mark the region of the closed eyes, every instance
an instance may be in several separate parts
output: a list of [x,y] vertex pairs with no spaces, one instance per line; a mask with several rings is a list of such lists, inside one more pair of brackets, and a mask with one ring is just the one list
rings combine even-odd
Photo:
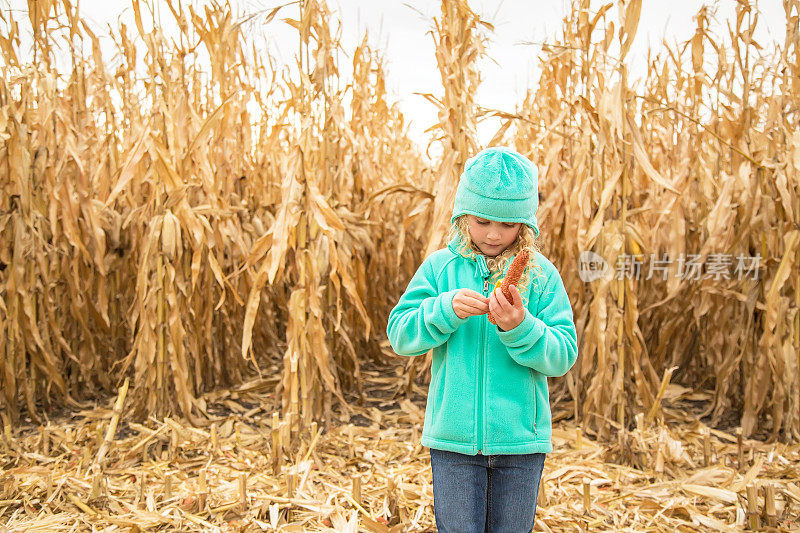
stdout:
[[[490,221],[486,220],[478,219],[476,217],[476,222],[480,225],[488,225]],[[516,226],[516,223],[503,223],[503,226],[508,228],[512,228]]]

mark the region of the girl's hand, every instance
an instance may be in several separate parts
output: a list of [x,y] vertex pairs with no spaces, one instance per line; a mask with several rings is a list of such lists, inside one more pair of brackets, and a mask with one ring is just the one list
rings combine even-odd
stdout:
[[453,298],[452,305],[457,316],[462,319],[472,316],[486,314],[489,310],[489,299],[477,292],[469,289],[460,289]]
[[510,285],[509,289],[512,294],[513,302],[509,302],[499,287],[493,291],[489,298],[489,308],[498,327],[504,331],[508,331],[515,328],[523,321],[525,314],[522,298],[515,285]]

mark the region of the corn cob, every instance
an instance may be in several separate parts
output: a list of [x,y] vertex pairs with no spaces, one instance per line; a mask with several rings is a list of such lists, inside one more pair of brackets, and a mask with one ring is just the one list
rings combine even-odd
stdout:
[[[513,260],[504,278],[495,285],[495,290],[498,285],[509,302],[513,302],[513,298],[509,286],[518,284],[527,265],[529,260],[529,253],[527,250],[523,250]],[[488,315],[489,322],[496,325],[496,323],[491,312]]]

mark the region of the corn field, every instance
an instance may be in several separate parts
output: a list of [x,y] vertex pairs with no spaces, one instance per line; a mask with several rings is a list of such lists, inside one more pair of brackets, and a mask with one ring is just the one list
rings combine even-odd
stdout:
[[[164,0],[162,14],[175,20],[177,35],[164,35],[152,4],[131,0],[136,28],[109,27],[115,55],[104,56],[98,35],[79,17],[76,3],[32,1],[24,24],[0,10],[0,139],[0,385],[0,411],[7,427],[25,416],[40,422],[53,407],[83,408],[131,380],[128,404],[133,419],[174,414],[201,426],[208,413],[203,394],[263,375],[270,362],[280,362],[275,391],[283,413],[297,429],[348,419],[353,400],[362,397],[364,365],[401,365],[393,389],[402,396],[427,377],[429,358],[397,359],[385,339],[386,317],[424,256],[442,245],[457,180],[466,159],[481,148],[475,134],[478,122],[492,116],[502,122],[490,144],[509,144],[540,167],[542,247],[564,278],[575,312],[580,354],[576,369],[551,385],[551,402],[570,404],[568,415],[601,440],[631,426],[640,411],[657,417],[666,382],[712,394],[704,409],[712,424],[740,423],[744,434],[791,441],[800,439],[800,8],[799,0],[783,0],[787,23],[783,42],[758,44],[752,37],[758,21],[756,4],[742,0],[723,37],[708,32],[711,8],[701,6],[685,43],[650,50],[646,78],[631,82],[626,57],[637,30],[642,0],[608,3],[593,11],[586,0],[575,1],[559,32],[549,37],[540,54],[541,80],[514,109],[486,110],[476,102],[480,62],[493,27],[462,0],[443,0],[441,15],[431,23],[443,91],[424,96],[438,107],[431,143],[441,143],[442,156],[433,161],[410,139],[405,117],[387,95],[383,57],[365,37],[356,50],[345,50],[332,27],[337,19],[323,0],[302,0],[242,18],[228,4],[215,0],[202,9]],[[759,275],[741,279],[719,275],[684,280],[671,266],[665,279],[604,278],[588,283],[580,278],[579,255],[588,250],[616,266],[621,257],[695,255],[701,264],[725,254],[761,258]],[[290,67],[282,67],[242,30],[250,24],[290,24],[297,32],[297,52]],[[31,33],[32,51],[20,44]]]
[[[537,156],[546,173],[543,214],[547,248],[563,270],[574,272],[579,251],[591,250],[615,265],[621,255],[676,258],[692,254],[705,265],[732,258],[731,275],[738,265],[736,258],[761,257],[759,275],[729,280],[724,269],[706,271],[697,279],[681,277],[670,267],[667,280],[605,279],[586,285],[572,275],[567,287],[575,302],[580,351],[579,368],[568,375],[564,394],[572,397],[575,415],[604,436],[614,427],[628,427],[635,411],[650,411],[667,379],[688,388],[713,390],[713,400],[707,409],[713,425],[734,412],[746,436],[763,429],[772,438],[800,438],[800,140],[798,94],[800,87],[800,2],[783,1],[787,22],[784,41],[767,54],[752,38],[758,18],[754,5],[737,2],[735,20],[728,22],[729,35],[715,40],[708,30],[710,8],[703,7],[697,12],[695,34],[681,47],[651,51],[646,78],[639,87],[629,84],[625,59],[637,27],[641,2],[626,2],[619,7],[618,34],[608,4],[592,15],[583,1],[565,22],[563,39],[544,50],[540,87],[530,91],[517,112],[520,118],[513,144]],[[619,38],[619,57],[610,58],[608,51],[617,34]]]

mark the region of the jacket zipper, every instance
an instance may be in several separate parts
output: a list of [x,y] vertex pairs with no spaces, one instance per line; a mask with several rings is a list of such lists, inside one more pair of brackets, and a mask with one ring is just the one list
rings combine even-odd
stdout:
[[[483,444],[483,439],[484,411],[484,392],[483,387],[484,381],[486,350],[486,346],[487,342],[486,333],[488,321],[488,314],[482,326],[481,337],[481,352],[479,389],[479,397],[480,403],[478,413],[479,422],[478,427],[478,452],[482,454]],[[489,279],[491,275],[487,275],[484,279],[484,283],[483,290],[484,296],[488,297]]]

